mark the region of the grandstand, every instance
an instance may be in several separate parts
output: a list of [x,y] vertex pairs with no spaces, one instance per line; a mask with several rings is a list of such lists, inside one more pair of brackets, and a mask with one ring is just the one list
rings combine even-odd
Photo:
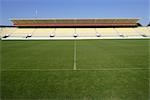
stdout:
[[94,39],[105,39],[109,38],[114,39],[118,38],[122,39],[131,38],[149,38],[150,36],[150,31],[148,27],[145,27],[139,26],[138,19],[134,18],[136,19],[14,19],[10,20],[13,22],[13,27],[3,27],[1,30],[1,35],[3,40],[8,39],[40,39],[62,39],[60,38],[66,39],[70,38],[74,39],[75,38],[86,39],[90,38],[89,39],[93,38]]
[[[149,74],[150,70],[149,65],[149,47],[150,31],[150,27],[139,26],[138,19],[12,19],[13,26],[5,27],[0,27],[0,33],[2,40],[0,44],[1,50],[1,100],[73,100],[142,100],[149,100]],[[8,40],[14,40],[12,41],[6,41]]]

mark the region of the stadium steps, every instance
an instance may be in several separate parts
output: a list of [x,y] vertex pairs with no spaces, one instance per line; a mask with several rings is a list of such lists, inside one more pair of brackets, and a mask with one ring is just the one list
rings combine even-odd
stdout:
[[67,28],[69,29],[63,28],[57,28],[55,32],[56,37],[73,37],[73,36],[75,33],[75,29],[73,28]]
[[32,37],[50,37],[50,36],[53,32],[55,29],[53,28],[38,28],[37,30],[36,28],[32,34]]
[[145,27],[139,27],[134,29],[136,30],[136,31],[142,35],[149,36],[150,38],[150,31]]
[[0,32],[1,36],[2,37],[6,36],[6,38],[16,38],[25,39],[30,37],[31,38],[50,39],[50,36],[56,38],[61,39],[61,38],[65,39],[65,38],[69,39],[74,39],[74,35],[76,34],[78,36],[77,39],[82,39],[87,38],[92,39],[115,38],[122,38],[131,37],[141,38],[143,35],[143,37],[148,36],[150,37],[150,27],[146,27],[130,28],[16,28],[4,27],[6,28],[1,28]]
[[119,36],[117,32],[112,28],[96,28],[96,31],[103,37],[118,37]]
[[132,36],[130,37],[136,36],[140,36],[136,31],[135,32],[133,28],[116,28],[116,30],[117,30],[119,34],[123,34],[123,36],[129,37]]
[[0,33],[2,38],[3,36],[4,38],[9,37],[18,29],[16,28],[10,28],[4,27],[6,28],[2,28]]
[[76,28],[76,32],[79,36],[80,37],[96,37],[96,33],[94,28]]

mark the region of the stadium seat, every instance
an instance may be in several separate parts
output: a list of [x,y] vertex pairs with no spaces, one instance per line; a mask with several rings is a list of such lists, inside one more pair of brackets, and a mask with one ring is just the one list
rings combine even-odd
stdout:
[[75,32],[75,29],[73,28],[57,28],[55,32],[56,37],[73,37]]
[[140,34],[139,34],[132,28],[115,28],[120,35],[121,37],[121,33],[123,36],[140,36]]
[[96,31],[103,37],[114,37],[118,36],[117,32],[112,28],[96,28]]
[[21,37],[25,38],[30,34],[32,33],[34,29],[32,28],[18,28],[14,31],[16,32],[12,32],[14,33],[10,36],[13,37]]
[[96,37],[96,32],[94,28],[76,28],[76,32],[79,36],[80,37]]
[[150,36],[150,29],[149,31],[147,27],[139,27],[134,29],[136,30],[136,31],[142,35],[149,36]]
[[6,38],[9,37],[9,38],[13,37],[13,38],[17,37],[21,38],[40,37],[91,37],[120,37],[139,37],[150,37],[150,27],[139,27],[129,28],[131,27],[125,28],[25,28],[9,27],[5,27],[0,29],[0,33],[2,38]]
[[35,37],[50,37],[50,36],[52,33],[55,34],[53,33],[55,29],[53,28],[36,28],[33,33],[32,36]]
[[2,28],[0,32],[1,36],[1,37],[6,38],[10,36],[12,36],[10,35],[14,33],[13,32],[18,28],[14,28],[6,27],[4,28]]

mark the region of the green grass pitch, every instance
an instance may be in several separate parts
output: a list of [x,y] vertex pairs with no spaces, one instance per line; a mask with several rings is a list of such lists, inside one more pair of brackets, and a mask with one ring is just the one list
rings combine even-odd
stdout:
[[51,41],[1,41],[1,100],[149,100],[149,40],[53,40]]

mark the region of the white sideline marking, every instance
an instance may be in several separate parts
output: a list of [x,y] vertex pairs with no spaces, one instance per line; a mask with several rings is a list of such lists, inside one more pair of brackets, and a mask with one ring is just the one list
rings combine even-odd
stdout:
[[76,40],[74,40],[74,64],[73,69],[76,70],[77,69],[76,66]]
[[[150,70],[150,68],[104,68],[100,69],[77,69],[75,70],[82,71],[109,71],[122,70]],[[66,70],[70,71],[69,70],[71,71],[75,69],[1,69],[1,71],[68,71]]]

